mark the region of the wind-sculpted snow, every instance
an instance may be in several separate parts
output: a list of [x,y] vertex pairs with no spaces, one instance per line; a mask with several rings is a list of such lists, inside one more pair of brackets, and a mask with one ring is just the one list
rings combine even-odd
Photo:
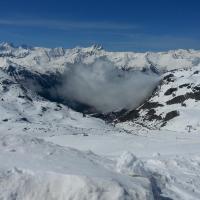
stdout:
[[159,130],[161,131],[150,131],[146,132],[140,129],[137,132],[132,130],[132,134],[124,134],[120,133],[116,134],[109,134],[95,135],[97,134],[90,135],[85,139],[80,136],[54,136],[50,138],[46,138],[47,140],[63,146],[71,146],[79,149],[80,150],[90,150],[96,153],[116,160],[115,167],[114,167],[117,172],[133,177],[146,177],[151,183],[155,200],[200,200],[200,153],[199,149],[200,141],[200,135],[193,133],[187,134],[176,132]]
[[[181,156],[172,157],[168,158],[160,156],[159,154],[149,159],[139,159],[133,154],[129,152],[124,152],[118,160],[117,165],[117,170],[122,173],[126,174],[138,175],[149,178],[153,187],[153,191],[155,195],[154,198],[157,199],[164,199],[171,200],[175,199],[186,200],[190,199],[193,200],[198,200],[200,195],[199,190],[200,185],[199,178],[199,173],[200,157],[198,156],[181,157]],[[160,195],[163,196],[159,198],[159,193],[163,193]]]
[[129,110],[137,107],[146,99],[151,95],[153,90],[159,82],[159,76],[151,72],[145,72],[118,69],[114,64],[106,60],[99,59],[95,63],[91,64],[79,64],[71,65],[66,71],[63,80],[63,84],[60,89],[60,85],[57,89],[58,93],[63,97],[94,107],[97,111],[101,112],[106,113],[114,111],[119,111],[123,109]]
[[131,177],[112,171],[108,167],[108,163],[112,162],[112,161],[96,155],[91,152],[82,152],[71,148],[67,148],[52,144],[41,139],[28,136],[22,136],[8,135],[6,136],[0,136],[0,199],[7,200],[19,199],[22,200],[67,200],[71,199],[76,200],[118,200],[125,199],[130,200],[134,199],[141,200],[153,200],[153,194],[151,190],[151,185],[147,178],[139,177]]

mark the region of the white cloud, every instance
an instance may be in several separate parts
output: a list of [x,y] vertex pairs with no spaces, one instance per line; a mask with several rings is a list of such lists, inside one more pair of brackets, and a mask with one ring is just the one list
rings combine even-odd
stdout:
[[66,21],[52,20],[46,19],[48,20],[40,19],[35,20],[27,19],[0,19],[0,25],[9,25],[16,26],[35,27],[40,27],[47,28],[64,30],[79,29],[86,30],[90,29],[103,30],[131,30],[136,29],[139,27],[138,26],[130,24],[119,23],[109,22],[102,22],[98,21],[96,22],[76,21]]
[[65,76],[64,76],[62,88],[58,88],[58,91],[62,97],[82,103],[91,106],[95,108],[100,112],[106,113],[113,111],[118,111],[124,109],[133,109],[140,105],[152,92],[156,85],[159,81],[159,77],[152,73],[147,74],[139,71],[126,71],[119,69],[112,63],[106,60],[100,59],[102,60],[98,60],[92,64],[76,64],[69,66]]

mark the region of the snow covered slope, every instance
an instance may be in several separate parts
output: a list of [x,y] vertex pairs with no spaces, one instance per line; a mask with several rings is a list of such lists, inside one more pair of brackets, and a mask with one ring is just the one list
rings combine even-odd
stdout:
[[[158,53],[108,52],[97,46],[70,49],[56,48],[52,49],[26,46],[16,47],[4,42],[0,47],[0,199],[4,200],[55,199],[71,199],[118,200],[124,199],[130,200],[134,199],[161,200],[196,200],[200,199],[200,183],[199,179],[200,153],[199,149],[200,139],[199,133],[200,129],[200,51],[188,50],[178,50]],[[95,109],[73,101],[69,102],[59,96],[65,88],[61,87],[63,75],[67,73],[70,66],[96,67],[96,60],[106,61],[105,69],[96,75],[114,79],[117,87],[113,87],[125,92],[117,93],[116,99],[124,99],[123,94],[133,93],[132,96],[136,96],[152,84],[148,91],[140,101],[140,106],[132,110],[118,110],[106,114],[96,113]],[[121,84],[121,77],[129,77],[131,73],[134,74],[134,84]],[[151,93],[158,81],[148,82],[143,77],[158,78],[158,73],[162,79],[156,89]],[[81,79],[81,83],[89,83],[86,79]],[[88,113],[77,112],[71,108],[81,111],[88,111]],[[95,79],[96,71],[92,77],[89,81]],[[85,71],[90,76],[92,71]],[[101,99],[103,97],[93,93]]]
[[112,126],[106,126],[104,121],[97,118],[83,117],[82,113],[75,112],[66,106],[55,102],[52,102],[39,96],[35,93],[30,90],[28,90],[15,80],[4,72],[0,70],[0,113],[1,111],[0,120],[0,131],[13,133],[24,132],[34,134],[45,134],[43,133],[53,134],[56,132],[64,134],[83,134],[83,130],[85,127],[85,132],[90,133],[88,132],[96,130],[96,132],[101,131],[101,129],[107,129],[107,131],[113,131]]
[[153,95],[143,104],[137,109],[132,111],[121,117],[121,121],[126,121],[130,120],[133,121],[129,123],[125,122],[125,124],[133,125],[138,124],[147,127],[151,129],[165,129],[174,131],[189,132],[199,132],[200,130],[200,72],[200,65],[191,68],[175,70],[168,72],[163,74],[163,79],[161,83],[155,91]]

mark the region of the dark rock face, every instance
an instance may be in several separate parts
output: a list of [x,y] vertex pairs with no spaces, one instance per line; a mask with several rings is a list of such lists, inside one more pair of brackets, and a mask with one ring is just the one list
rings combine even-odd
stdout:
[[119,117],[118,116],[118,121],[121,122],[123,122],[133,120],[140,117],[139,110],[132,110],[132,111],[125,113]]
[[200,85],[193,87],[193,91],[196,92],[196,91],[200,91]]
[[10,80],[6,79],[5,78],[2,82],[2,84],[6,85],[10,85],[15,83],[14,82]]
[[189,87],[191,85],[188,83],[184,84],[183,84],[178,87],[180,88]]
[[147,101],[141,106],[141,109],[150,109],[160,107],[164,106],[163,105],[157,102],[153,102]]
[[23,117],[19,119],[19,121],[26,122],[30,123],[30,122],[27,118]]
[[162,120],[162,118],[161,116],[156,114],[155,108],[161,107],[164,105],[157,103],[159,102],[150,102],[147,100],[137,109],[127,112],[124,113],[116,119],[120,122],[131,121],[138,120],[136,119],[140,118],[140,112],[147,111],[147,112],[144,118],[143,119],[144,121],[148,120],[149,121],[158,120]]
[[21,98],[26,99],[32,102],[33,100],[27,95],[18,95],[18,98]]
[[199,71],[198,70],[193,73],[194,74],[199,74]]
[[149,110],[146,116],[145,120],[153,121],[154,120],[162,120],[162,116],[161,115],[157,115],[155,110],[154,109],[150,109],[152,110]]
[[185,95],[181,95],[177,96],[172,99],[167,101],[166,103],[167,105],[178,104],[182,103],[186,100]]
[[181,95],[177,96],[170,100],[165,103],[169,105],[176,104],[180,104],[184,102],[186,100],[191,99],[200,100],[200,91],[196,92],[189,92],[184,95]]
[[164,120],[164,121],[168,121],[178,116],[179,116],[179,112],[175,110],[174,111],[168,112],[165,117]]
[[177,88],[171,88],[167,90],[164,94],[165,95],[172,95],[173,92],[177,91]]
[[163,81],[171,82],[175,82],[174,81],[173,77],[174,79],[174,74],[171,73],[167,75],[163,78]]

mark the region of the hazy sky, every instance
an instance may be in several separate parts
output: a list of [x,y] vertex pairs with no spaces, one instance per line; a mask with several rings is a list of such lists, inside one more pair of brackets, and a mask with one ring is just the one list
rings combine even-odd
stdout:
[[200,49],[200,0],[72,0],[2,0],[0,6],[0,41],[7,41],[16,44],[27,44],[37,46],[45,46],[50,47],[63,46],[68,48],[76,46],[88,46],[94,43],[102,44],[105,49],[119,51],[145,51],[150,50],[155,51],[182,48],[189,48]]

